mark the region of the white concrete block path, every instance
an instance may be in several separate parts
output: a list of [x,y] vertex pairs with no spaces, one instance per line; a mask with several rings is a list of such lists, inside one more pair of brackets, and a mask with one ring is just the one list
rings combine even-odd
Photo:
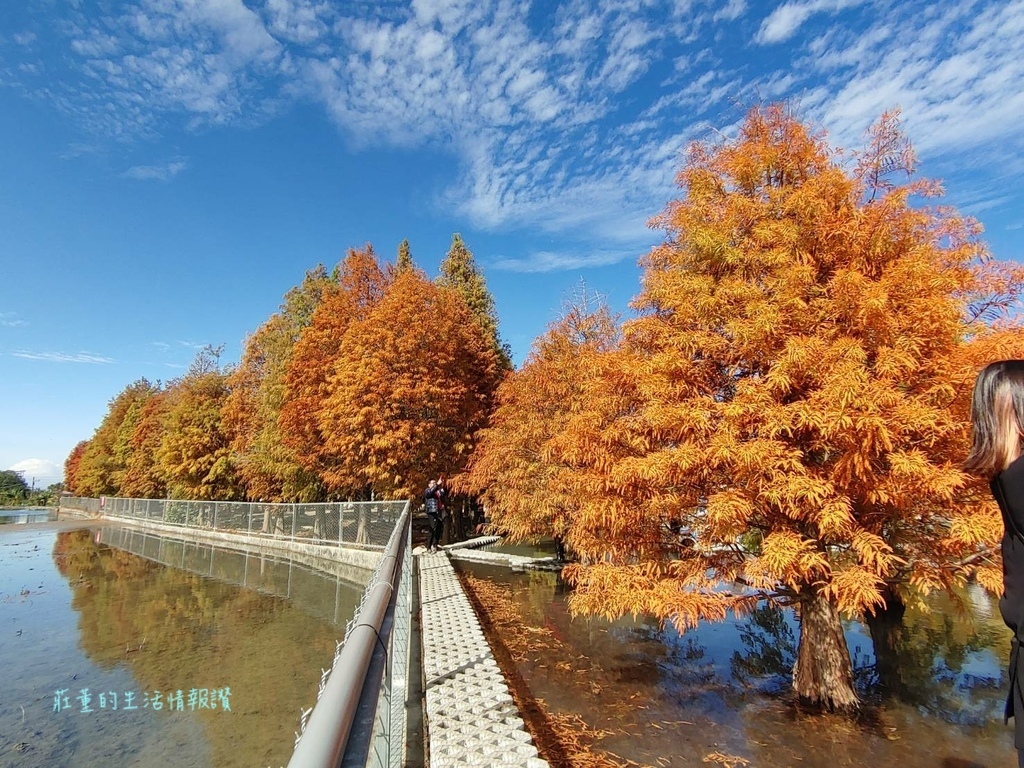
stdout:
[[485,638],[475,613],[444,550],[431,555],[420,549],[418,556],[423,659],[426,697],[426,726],[430,768],[459,768],[463,766],[492,766],[496,768],[548,768],[548,763],[540,758]]

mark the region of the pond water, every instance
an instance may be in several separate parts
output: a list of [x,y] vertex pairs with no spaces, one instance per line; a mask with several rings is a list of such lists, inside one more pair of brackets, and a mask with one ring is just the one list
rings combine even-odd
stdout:
[[869,628],[857,621],[844,623],[864,707],[859,719],[808,714],[793,706],[788,692],[799,630],[791,611],[764,608],[747,617],[699,627],[684,634],[649,621],[570,618],[566,607],[567,589],[554,572],[513,573],[505,569],[463,561],[457,565],[482,594],[498,591],[524,625],[526,650],[512,648],[517,672],[533,697],[557,718],[573,718],[599,751],[614,758],[609,764],[635,763],[652,766],[803,766],[822,768],[845,766],[974,768],[1016,765],[1011,729],[1002,723],[1010,633],[999,618],[997,601],[973,586],[961,596],[965,611],[944,595],[933,595],[926,611],[909,610],[901,627],[875,627],[878,655]]
[[328,576],[296,562],[137,533],[108,526],[62,530],[10,526],[0,536],[0,766],[148,766],[200,768],[204,766],[283,766],[290,757],[301,711],[314,705],[321,669],[329,666],[346,620],[352,616],[364,587],[350,574]]

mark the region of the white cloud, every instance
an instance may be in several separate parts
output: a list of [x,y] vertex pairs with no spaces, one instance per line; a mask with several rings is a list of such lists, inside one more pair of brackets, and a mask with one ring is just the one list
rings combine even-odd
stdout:
[[862,3],[867,0],[792,0],[776,8],[762,23],[755,37],[756,41],[762,44],[774,44],[790,39],[804,22],[814,14],[823,12],[834,13],[854,5]]
[[71,353],[55,352],[36,352],[20,350],[8,353],[15,357],[31,360],[65,363],[65,362],[99,364],[106,364],[115,363],[114,359],[88,352]]
[[755,38],[759,43],[768,44],[781,42],[791,37],[797,30],[812,14],[814,10],[812,3],[785,3],[774,11],[763,22]]
[[0,327],[20,327],[27,326],[28,322],[18,317],[17,313],[13,312],[0,312]]
[[34,42],[37,38],[36,34],[30,31],[23,32],[12,34],[12,40],[17,44],[21,46],[27,46]]
[[121,48],[121,42],[117,37],[96,30],[87,37],[72,40],[71,48],[74,53],[87,58],[100,58],[116,54]]
[[1024,113],[1024,93],[1018,87],[1024,76],[1024,1],[1019,0],[980,11],[972,6],[941,6],[923,19],[882,17],[856,35],[833,32],[809,45],[810,57],[800,65],[827,79],[828,87],[818,90],[807,106],[832,132],[834,141],[846,146],[859,146],[864,131],[884,110],[901,107],[907,131],[921,154],[938,156],[951,151],[962,152],[984,147],[1003,164],[1024,141],[1019,116]]
[[63,479],[63,468],[51,460],[36,458],[28,458],[14,464],[8,469],[21,473],[26,482],[37,489],[46,487],[52,484],[59,482]]
[[314,42],[326,34],[328,21],[331,15],[329,3],[314,3],[307,0],[266,0],[266,10],[271,20],[269,29],[272,33],[290,41],[307,44]]
[[[261,17],[239,0],[143,0],[129,12],[97,19],[73,15],[66,25],[70,39],[68,44],[87,80],[66,83],[67,93],[57,97],[58,103],[103,131],[114,134],[146,134],[165,113],[183,111],[191,116],[191,125],[216,124],[262,112],[266,105],[263,99],[253,102],[253,76],[273,77],[280,62],[283,45],[270,32]],[[283,36],[309,36],[312,5],[297,0],[282,0],[268,3],[269,24]]]
[[121,176],[125,178],[137,180],[148,180],[167,181],[174,178],[187,167],[186,161],[174,161],[160,165],[142,165],[134,166],[123,172]]
[[[991,4],[903,4],[880,0],[787,0],[763,17],[754,38],[759,44],[786,42],[784,64],[776,65],[783,47],[738,49],[749,41],[750,15],[761,6],[741,0],[573,0],[529,4],[507,0],[412,0],[411,4],[339,3],[318,0],[140,0],[129,9],[101,19],[74,15],[62,29],[72,69],[60,90],[48,79],[42,91],[89,128],[118,138],[159,135],[168,122],[189,127],[256,124],[298,99],[320,104],[356,150],[369,146],[424,148],[454,155],[453,184],[434,201],[488,229],[529,227],[641,249],[651,240],[644,222],[677,193],[673,180],[686,145],[713,126],[728,134],[746,102],[793,97],[801,114],[827,127],[834,143],[859,147],[865,128],[885,109],[902,105],[908,131],[921,151],[938,155],[955,150],[1010,154],[1023,146],[1024,0]],[[125,178],[169,180],[187,167],[183,159],[125,170]],[[0,68],[0,81],[14,76]]]
[[540,273],[606,266],[630,259],[636,259],[639,254],[631,248],[612,251],[602,251],[586,253],[562,253],[547,251],[537,251],[523,258],[513,258],[499,257],[490,262],[493,268],[499,270],[524,273]]
[[715,21],[732,21],[743,15],[747,8],[746,0],[728,0],[728,2],[717,11],[713,17]]

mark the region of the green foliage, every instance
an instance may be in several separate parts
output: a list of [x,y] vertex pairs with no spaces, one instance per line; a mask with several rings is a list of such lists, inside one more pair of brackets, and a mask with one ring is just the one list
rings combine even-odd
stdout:
[[458,292],[463,298],[489,339],[505,370],[511,370],[511,364],[508,347],[501,342],[498,333],[498,321],[493,297],[488,289],[483,275],[476,263],[472,253],[465,244],[460,234],[455,233],[447,255],[440,265],[440,274],[437,281],[439,285],[451,288]]
[[395,272],[400,273],[414,267],[414,265],[411,254],[410,245],[408,239],[403,239],[398,248]]
[[22,502],[27,499],[30,491],[29,487],[21,473],[13,470],[4,470],[0,472],[0,505],[9,505]]

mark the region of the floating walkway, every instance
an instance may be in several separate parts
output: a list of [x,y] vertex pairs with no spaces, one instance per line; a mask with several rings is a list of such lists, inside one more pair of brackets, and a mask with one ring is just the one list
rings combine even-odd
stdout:
[[548,768],[548,763],[540,758],[484,635],[476,615],[457,577],[445,550],[431,554],[423,550],[418,555],[423,664],[426,704],[426,724],[430,768],[456,768],[460,766],[493,766],[497,768]]

